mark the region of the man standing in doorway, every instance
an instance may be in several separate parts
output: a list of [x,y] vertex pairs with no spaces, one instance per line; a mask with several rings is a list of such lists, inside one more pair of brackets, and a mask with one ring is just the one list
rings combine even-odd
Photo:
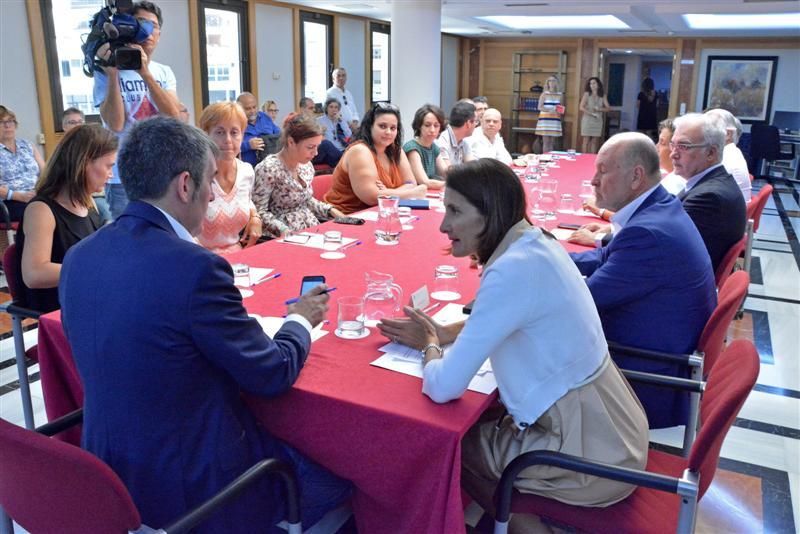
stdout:
[[327,91],[327,97],[337,99],[341,106],[341,111],[342,117],[350,126],[351,130],[355,132],[360,120],[360,116],[356,106],[355,101],[351,92],[345,88],[347,77],[347,73],[344,68],[340,67],[333,71],[332,76],[333,85]]

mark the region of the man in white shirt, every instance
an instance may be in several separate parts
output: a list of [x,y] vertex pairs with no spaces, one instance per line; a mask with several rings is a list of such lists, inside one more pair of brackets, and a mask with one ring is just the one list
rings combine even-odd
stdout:
[[451,166],[475,159],[472,155],[467,138],[471,136],[475,129],[475,107],[471,102],[459,101],[453,107],[450,113],[448,126],[440,135],[436,142],[440,149],[445,171]]
[[751,186],[750,175],[747,163],[741,151],[736,144],[741,136],[742,130],[741,122],[731,113],[727,110],[718,108],[706,111],[705,114],[710,116],[720,122],[720,127],[726,131],[725,144],[722,156],[722,163],[726,170],[732,175],[740,189],[746,202],[751,201]]
[[360,116],[355,103],[355,100],[351,92],[345,88],[347,77],[347,73],[344,68],[340,67],[332,71],[332,78],[333,84],[327,91],[327,97],[336,99],[340,103],[342,117],[350,126],[354,132],[360,121]]
[[506,164],[510,164],[513,159],[505,147],[502,138],[499,133],[502,126],[502,119],[501,114],[497,109],[489,108],[483,113],[482,124],[481,128],[476,128],[473,134],[468,140],[473,158],[489,158],[496,159]]

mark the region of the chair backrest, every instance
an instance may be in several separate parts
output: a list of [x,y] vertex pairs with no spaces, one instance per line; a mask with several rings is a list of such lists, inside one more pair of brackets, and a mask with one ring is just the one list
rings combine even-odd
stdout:
[[19,300],[22,291],[22,287],[19,268],[19,258],[17,258],[17,248],[16,244],[10,244],[3,253],[2,262],[7,284],[12,300]]
[[702,498],[712,481],[718,464],[722,443],[734,420],[756,382],[760,366],[759,356],[752,342],[748,340],[735,340],[723,353],[709,375],[700,410],[701,426],[688,458],[688,468],[700,474],[700,484],[698,498]]
[[704,374],[707,375],[713,368],[724,347],[725,338],[730,325],[749,289],[750,277],[745,271],[737,271],[730,276],[719,291],[716,307],[709,318],[701,334],[697,349],[704,352]]
[[321,174],[314,177],[312,181],[312,185],[313,195],[315,199],[319,200],[323,200],[324,195],[330,190],[332,184],[333,176],[332,174]]
[[0,505],[10,517],[30,532],[82,533],[89,532],[125,532],[141,527],[141,517],[123,483],[107,465],[89,453],[79,448],[22,428],[0,419]]
[[715,275],[715,280],[717,289],[720,290],[729,276],[730,276],[737,259],[741,256],[745,249],[747,242],[747,237],[745,234],[741,239],[734,244],[727,252],[718,266]]
[[780,152],[780,134],[776,127],[762,123],[753,123],[751,126],[751,156],[754,160],[763,159],[770,161],[775,160]]
[[753,219],[753,230],[757,231],[759,226],[760,218],[767,202],[771,196],[774,188],[769,184],[765,184],[760,190],[758,194],[748,203],[746,211],[747,219]]

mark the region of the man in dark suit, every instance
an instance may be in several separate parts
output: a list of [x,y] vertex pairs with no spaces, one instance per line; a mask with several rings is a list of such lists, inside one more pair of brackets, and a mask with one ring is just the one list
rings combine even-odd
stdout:
[[[293,385],[309,353],[311,328],[322,320],[329,300],[322,285],[289,307],[287,319],[273,340],[266,336],[256,320],[247,316],[228,261],[194,244],[213,193],[210,185],[216,173],[215,146],[200,130],[169,118],[153,118],[134,125],[119,156],[120,176],[131,201],[121,217],[72,249],[63,264],[60,283],[63,322],[85,390],[82,446],[105,461],[124,481],[146,524],[160,527],[205,500],[261,459],[274,456],[291,463],[300,478],[304,519],[308,526],[348,496],[350,486],[258,427],[240,399],[240,389],[260,395],[278,395]],[[203,524],[202,532],[265,532],[283,517],[283,491],[278,483],[265,480]]]
[[692,113],[677,118],[674,122],[675,129],[670,145],[674,172],[687,180],[684,192],[677,195],[686,211],[698,229],[707,249],[715,272],[729,249],[744,236],[746,221],[746,204],[738,185],[722,164],[726,132],[710,115]]
[[[595,301],[608,340],[635,347],[677,353],[690,353],[696,346],[701,332],[716,303],[714,277],[710,261],[697,230],[677,199],[661,186],[658,154],[651,140],[641,133],[623,133],[614,136],[603,145],[596,159],[596,172],[592,181],[598,206],[616,212],[612,217],[613,237],[607,246],[571,255],[582,274],[587,275],[587,283]],[[688,404],[686,394],[676,394],[667,389],[633,385],[646,413],[652,429],[685,424]],[[615,356],[616,363],[623,368],[685,377],[686,370],[669,364],[629,357]]]

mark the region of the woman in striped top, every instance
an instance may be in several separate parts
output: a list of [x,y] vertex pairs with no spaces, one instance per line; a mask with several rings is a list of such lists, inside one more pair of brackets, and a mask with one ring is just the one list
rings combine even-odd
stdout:
[[542,153],[553,151],[555,139],[562,136],[562,130],[561,117],[564,111],[561,101],[561,95],[558,79],[554,76],[550,76],[545,83],[545,90],[539,98],[539,116],[536,127],[535,133],[542,137]]

